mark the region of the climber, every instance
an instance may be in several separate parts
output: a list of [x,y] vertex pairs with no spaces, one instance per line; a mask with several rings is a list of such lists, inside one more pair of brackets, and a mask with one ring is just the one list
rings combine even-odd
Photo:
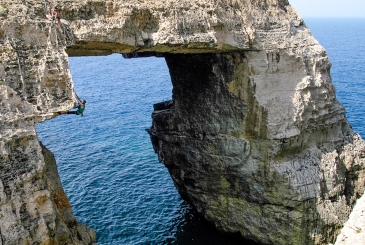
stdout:
[[72,114],[79,115],[83,116],[83,112],[85,108],[86,100],[81,100],[77,95],[76,93],[75,96],[76,94],[76,98],[78,105],[74,107],[79,109],[75,110],[77,111],[63,111],[55,113],[58,115],[65,114]]
[[60,19],[58,11],[59,10],[55,7],[51,9],[51,11],[50,15],[46,15],[47,18],[51,20],[52,20],[52,24],[56,23],[59,27],[60,25]]

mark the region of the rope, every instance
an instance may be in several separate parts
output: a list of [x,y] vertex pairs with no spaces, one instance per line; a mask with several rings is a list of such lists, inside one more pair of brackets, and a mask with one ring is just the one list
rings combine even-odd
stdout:
[[[59,21],[59,25],[62,31],[62,34],[58,32],[57,28],[51,28],[51,33],[53,29],[56,39],[56,45],[59,46],[59,44],[63,43],[62,35],[63,34],[66,36],[65,41],[66,45],[72,45],[74,41],[73,38],[73,36],[71,28],[67,25],[64,24],[58,20]],[[52,15],[51,10],[51,5],[49,10],[49,12],[47,8],[48,2],[47,0],[41,0],[42,4],[43,2],[44,13],[45,15],[50,14]],[[80,102],[81,100],[78,95],[74,92],[76,97]],[[52,18],[52,26],[54,26],[54,18],[50,17]]]

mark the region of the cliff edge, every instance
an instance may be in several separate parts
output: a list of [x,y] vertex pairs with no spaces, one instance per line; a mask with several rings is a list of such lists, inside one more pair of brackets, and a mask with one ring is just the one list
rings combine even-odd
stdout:
[[[38,141],[34,125],[54,117],[53,112],[72,108],[74,99],[72,78],[68,66],[68,56],[122,54],[128,57],[165,56],[173,86],[173,101],[155,104],[152,125],[149,131],[154,150],[169,172],[179,193],[207,219],[226,232],[239,233],[244,237],[265,244],[323,244],[335,241],[357,201],[364,193],[365,142],[354,132],[346,119],[343,106],[337,101],[330,74],[331,64],[325,51],[311,35],[303,20],[287,0],[207,0],[203,1],[145,0],[35,1],[3,0],[0,6],[0,100],[2,105],[0,109],[0,244],[90,244],[95,237],[94,232],[76,221],[61,186],[52,154]],[[44,18],[52,5],[60,9],[60,25]]]

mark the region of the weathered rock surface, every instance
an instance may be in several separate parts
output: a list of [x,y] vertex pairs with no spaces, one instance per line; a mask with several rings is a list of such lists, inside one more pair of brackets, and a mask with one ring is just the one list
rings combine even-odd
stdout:
[[346,245],[346,244],[350,245],[357,244],[361,245],[365,244],[365,195],[363,195],[357,202],[348,220],[341,231],[341,233],[337,238],[335,245]]
[[239,232],[245,237],[266,244],[320,244],[334,242],[359,197],[364,193],[365,142],[351,128],[345,116],[343,106],[337,101],[330,75],[330,63],[324,50],[312,36],[299,15],[285,0],[213,0],[197,1],[151,0],[103,1],[99,0],[55,1],[61,9],[62,24],[58,27],[44,18],[51,3],[39,1],[3,0],[0,7],[0,100],[2,105],[0,109],[0,244],[90,244],[94,238],[94,233],[76,221],[60,184],[53,158],[37,139],[34,124],[52,118],[53,112],[73,108],[73,86],[66,55],[98,55],[116,52],[125,54],[129,57],[154,55],[165,56],[170,72],[173,85],[173,102],[156,105],[150,134],[155,151],[168,170],[180,194],[220,229],[229,232]]
[[48,21],[43,18],[44,14],[41,1],[1,1],[0,10],[0,126],[0,245],[38,244],[73,244],[82,245],[91,244],[95,237],[94,231],[77,221],[72,213],[71,206],[63,190],[58,174],[55,160],[53,156],[38,140],[35,129],[35,123],[40,122],[53,117],[53,111],[64,110],[72,107],[72,92],[73,86],[68,68],[67,57],[64,46],[60,44],[56,36],[59,31]]

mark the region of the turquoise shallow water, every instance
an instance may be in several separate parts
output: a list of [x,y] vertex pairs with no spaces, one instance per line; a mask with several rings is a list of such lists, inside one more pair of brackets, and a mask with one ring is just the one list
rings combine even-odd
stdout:
[[[104,57],[70,57],[70,66],[76,91],[80,97],[87,100],[83,118],[72,115],[64,115],[37,125],[38,138],[55,154],[59,171],[63,185],[73,207],[74,212],[78,220],[95,229],[97,236],[97,241],[100,245],[115,244],[177,244],[181,245],[224,244],[250,244],[221,234],[199,217],[191,207],[180,198],[164,166],[158,162],[157,157],[154,153],[148,135],[145,131],[151,124],[152,104],[171,99],[171,84],[167,67],[163,58],[149,58],[125,59],[120,55],[115,54]],[[365,20],[309,19],[305,21],[315,36],[326,49],[333,64],[332,77],[337,90],[338,98],[345,106],[349,120],[357,132],[364,135],[364,84],[363,68],[365,57]]]

